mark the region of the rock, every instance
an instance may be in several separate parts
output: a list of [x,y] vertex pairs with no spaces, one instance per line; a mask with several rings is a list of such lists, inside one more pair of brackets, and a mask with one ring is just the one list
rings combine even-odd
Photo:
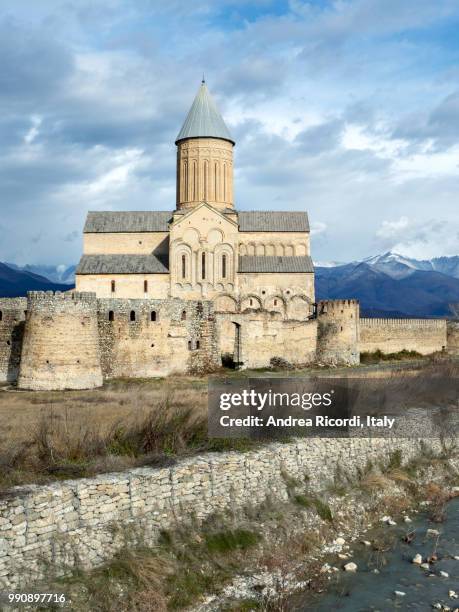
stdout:
[[404,522],[406,523],[410,523],[413,521],[407,516],[404,517]]
[[344,570],[348,572],[356,572],[358,568],[357,564],[354,563],[354,562],[350,562],[344,565]]
[[442,606],[441,603],[436,603],[431,606],[435,609],[437,609],[442,610]]
[[427,529],[426,534],[430,536],[439,536],[440,534],[440,532],[439,531],[435,529],[429,529],[431,528]]
[[450,590],[448,594],[449,597],[453,599],[458,599],[459,596],[458,595],[455,591],[451,590]]
[[362,544],[367,547],[371,547],[371,542],[369,541],[362,541]]
[[373,571],[374,574],[378,574],[380,573],[379,569],[375,568]]
[[391,519],[387,521],[387,524],[391,526],[396,526],[397,524],[396,522]]
[[345,543],[345,539],[341,537],[337,537],[339,538],[335,539],[334,543],[337,545],[343,546]]
[[349,555],[340,553],[339,555],[338,553],[338,557],[341,559],[345,559],[349,558]]
[[396,591],[398,590],[394,591],[394,594],[398,597],[402,597],[406,596],[406,593],[401,591]]
[[391,521],[391,517],[389,516],[383,516],[380,520],[381,522],[385,522],[386,524],[390,519]]
[[331,566],[327,563],[326,563],[321,567],[320,571],[321,573],[325,573],[330,572],[331,568]]
[[427,563],[422,563],[420,566],[422,569],[429,570],[430,568],[429,564]]
[[423,563],[422,555],[418,553],[419,554],[416,554],[412,560],[412,562],[413,564],[422,565]]
[[439,574],[440,576],[445,578],[449,578],[449,574],[446,572],[442,570],[440,570]]
[[459,561],[459,556],[454,556],[453,559]]

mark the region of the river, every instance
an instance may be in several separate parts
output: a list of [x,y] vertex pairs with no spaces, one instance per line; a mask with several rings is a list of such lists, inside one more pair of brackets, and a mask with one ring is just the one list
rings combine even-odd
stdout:
[[[351,547],[354,553],[351,559],[344,561],[335,557],[328,562],[341,569],[346,562],[353,560],[358,566],[358,571],[354,573],[342,571],[331,574],[330,583],[324,594],[303,594],[293,599],[291,609],[300,612],[327,612],[340,610],[344,612],[384,612],[392,610],[408,610],[425,611],[433,609],[433,604],[440,603],[452,610],[459,609],[459,599],[449,598],[449,591],[459,592],[459,560],[453,558],[459,555],[459,497],[448,503],[446,521],[438,524],[431,523],[425,515],[413,515],[410,525],[401,521],[397,526],[385,526],[365,536],[366,541],[381,536],[381,530],[388,531],[393,535],[394,546],[384,553],[376,553],[370,548],[356,542]],[[441,533],[436,551],[439,560],[430,566],[430,572],[412,563],[413,557],[419,552],[424,559],[433,553],[437,538],[426,534],[427,529],[436,529]],[[414,541],[410,544],[403,542],[403,536],[410,530],[416,531]],[[448,577],[440,576],[442,571],[448,573]],[[395,595],[396,590],[406,595]]]

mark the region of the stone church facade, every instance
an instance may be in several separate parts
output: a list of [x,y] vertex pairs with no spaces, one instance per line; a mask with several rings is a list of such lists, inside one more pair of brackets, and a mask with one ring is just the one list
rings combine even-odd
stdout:
[[211,299],[217,311],[236,311],[239,307],[275,311],[292,318],[305,318],[313,314],[314,292],[314,272],[310,252],[310,236],[307,212],[237,211],[234,206],[233,189],[233,149],[235,144],[203,81],[177,139],[177,187],[176,207],[174,211],[118,212],[90,212],[84,230],[84,253],[77,270],[76,290],[95,292],[99,298],[138,298],[153,299],[178,298],[186,300]]
[[361,350],[416,350],[425,354],[441,350],[459,351],[459,326],[444,321],[361,319],[357,299],[315,301],[314,270],[310,254],[310,233],[307,212],[238,211],[233,204],[233,150],[235,143],[203,82],[177,138],[177,187],[175,211],[89,212],[84,229],[83,254],[76,271],[76,290],[65,293],[31,292],[27,298],[0,299],[0,382],[17,383],[19,388],[41,390],[90,388],[100,386],[104,379],[123,377],[148,377],[213,372],[225,364],[245,368],[263,368],[278,364],[305,365],[317,362],[325,365],[358,364]]

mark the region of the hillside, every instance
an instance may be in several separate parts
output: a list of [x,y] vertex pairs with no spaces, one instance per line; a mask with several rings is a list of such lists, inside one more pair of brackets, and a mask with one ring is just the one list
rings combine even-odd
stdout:
[[0,297],[16,297],[25,296],[27,291],[40,290],[57,290],[66,291],[72,286],[67,284],[54,283],[44,277],[31,272],[12,269],[11,267],[0,262]]

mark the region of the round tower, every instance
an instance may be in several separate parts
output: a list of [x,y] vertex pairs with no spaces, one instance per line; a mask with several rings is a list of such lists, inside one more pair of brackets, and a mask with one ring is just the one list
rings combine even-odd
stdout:
[[204,201],[221,210],[233,208],[233,148],[235,143],[203,80],[194,101],[176,140],[177,150],[177,210],[193,208]]
[[359,304],[358,300],[347,299],[349,300],[328,300],[320,301],[317,305],[318,333],[317,344],[317,360],[323,364],[337,365],[341,364],[350,365],[358,364],[360,360],[359,345]]
[[52,292],[29,292],[22,354],[18,382],[18,387],[23,389],[42,390],[87,389],[101,386],[103,382],[100,356],[97,317],[97,303],[95,294],[79,292],[64,293]]

